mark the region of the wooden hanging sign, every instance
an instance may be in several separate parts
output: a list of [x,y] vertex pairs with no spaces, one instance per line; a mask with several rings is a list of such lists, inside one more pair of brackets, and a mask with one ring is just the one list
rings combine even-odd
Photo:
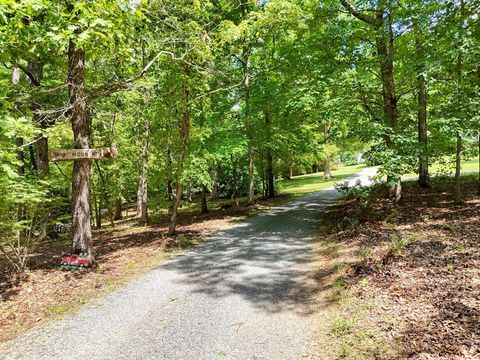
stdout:
[[114,158],[118,155],[118,150],[114,147],[105,147],[107,148],[91,149],[62,149],[52,150],[49,157],[50,161],[56,162],[60,161],[83,160],[106,160]]

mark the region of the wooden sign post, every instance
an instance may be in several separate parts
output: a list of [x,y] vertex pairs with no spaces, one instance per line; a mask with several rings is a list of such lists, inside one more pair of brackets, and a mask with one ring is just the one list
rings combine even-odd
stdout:
[[91,242],[90,206],[89,203],[91,162],[98,160],[105,160],[112,159],[117,156],[118,152],[115,147],[108,147],[96,149],[63,149],[51,150],[49,153],[49,160],[53,162],[66,161],[74,161],[72,176],[72,196],[73,250],[73,254],[86,253],[93,257],[93,248]]
[[50,161],[57,162],[61,161],[84,160],[106,160],[111,159],[117,156],[118,150],[114,147],[105,147],[107,148],[91,149],[62,149],[52,150],[49,157]]

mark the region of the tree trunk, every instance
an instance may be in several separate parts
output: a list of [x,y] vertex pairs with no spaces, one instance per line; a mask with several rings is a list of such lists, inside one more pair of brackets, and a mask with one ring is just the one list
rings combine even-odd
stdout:
[[[19,163],[17,169],[17,173],[21,176],[25,175],[24,154],[24,141],[22,137],[15,137],[16,154],[16,158]],[[26,216],[25,209],[25,204],[18,204],[17,215],[17,221],[22,222],[24,221]],[[13,68],[12,75],[12,84],[17,85],[20,80],[20,68]],[[18,237],[19,241],[24,238],[25,231],[22,230],[18,232]]]
[[255,191],[254,165],[253,148],[251,143],[249,141],[248,146],[248,204],[246,205],[254,205],[255,201],[255,197],[254,199],[255,194],[254,189]]
[[[393,21],[391,13],[385,6],[385,1],[380,1],[373,17],[369,12],[358,10],[349,0],[340,0],[345,9],[351,13],[355,17],[368,24],[374,29],[376,34],[375,41],[377,52],[377,57],[380,65],[382,88],[383,103],[384,123],[390,128],[392,133],[396,133],[398,121],[398,109],[397,105],[398,99],[396,94],[396,90],[394,78],[394,42]],[[389,149],[395,149],[395,145],[389,132],[385,136],[385,143]],[[387,179],[387,181],[392,182],[394,187],[393,193],[401,192],[401,188],[397,189],[395,187],[399,184],[398,179]]]
[[[43,175],[48,174],[49,170],[48,145],[48,138],[43,135],[42,133],[36,135],[35,142],[35,150],[36,168],[38,171],[39,175]],[[43,78],[43,63],[36,61],[31,61],[28,65],[28,71],[33,80],[31,80],[31,86],[40,86]],[[33,112],[33,123],[40,126],[42,130],[48,129],[49,125],[46,120],[39,115],[36,111],[41,110],[42,106],[35,101],[32,101],[31,108]]]
[[454,197],[454,201],[458,203],[461,202],[461,167],[462,145],[462,140],[459,129],[458,131],[457,129],[456,136],[456,149],[455,164],[456,164],[455,168]]
[[244,124],[247,141],[248,163],[248,194],[247,205],[253,205],[255,202],[254,194],[255,189],[254,187],[255,183],[254,172],[254,157],[252,139],[252,128],[250,116],[250,91],[249,82],[250,78],[249,71],[249,49],[247,45],[244,45],[243,50],[242,68],[243,72],[243,94],[245,106],[244,118]]
[[266,160],[266,169],[267,191],[266,197],[271,198],[275,197],[274,170],[273,167],[273,157],[271,145],[272,137],[271,131],[272,131],[271,127],[271,123],[270,114],[267,112],[265,112],[265,124],[267,132],[267,137]]
[[[16,154],[16,158],[19,163],[17,169],[17,173],[21,176],[25,176],[25,166],[24,151],[23,144],[24,146],[24,141],[22,137],[15,137],[15,144],[17,148]],[[18,205],[17,216],[17,221],[22,222],[25,220],[26,216],[25,204],[22,203]],[[22,229],[19,233],[19,237],[22,238],[24,237],[25,231]]]
[[115,201],[115,205],[114,220],[118,220],[122,219],[122,200],[120,195],[116,197]]
[[[480,196],[480,127],[478,130],[478,159],[479,163],[478,184],[478,188],[477,192]],[[477,67],[477,88],[480,93],[480,63]],[[479,96],[480,94],[476,95]]]
[[[454,196],[454,200],[457,204],[461,202],[461,171],[462,149],[463,151],[461,132],[462,123],[461,119],[458,121],[456,133],[456,151],[455,162],[456,166],[455,169]],[[461,98],[463,74],[463,54],[460,48],[457,58],[456,70],[457,82],[457,94],[459,100]],[[464,16],[464,0],[460,0],[460,10],[463,20]],[[462,25],[460,25],[460,34],[463,30]]]
[[[478,159],[479,163],[478,184],[478,193],[480,196],[480,127],[478,130]],[[479,92],[480,92],[480,64],[477,68],[477,79],[478,83],[477,84]]]
[[168,231],[168,235],[174,235],[176,231],[177,215],[183,191],[182,178],[184,163],[186,156],[189,136],[190,128],[190,115],[191,117],[189,106],[189,85],[188,81],[189,75],[189,65],[185,62],[184,67],[183,101],[183,106],[182,123],[180,131],[180,142],[179,153],[176,172],[176,178],[177,182],[176,191],[173,199],[172,210]]
[[478,174],[478,188],[477,192],[479,196],[480,194],[480,129],[478,132],[478,159],[479,163]]
[[92,186],[91,193],[93,202],[95,218],[95,226],[97,229],[101,228],[101,210],[102,206],[101,201],[100,199],[97,199],[97,194],[96,190],[95,181],[92,181]]
[[234,158],[234,154],[231,154],[232,174],[232,183],[233,187],[232,198],[234,201],[235,208],[239,206],[238,195],[238,187],[237,168],[237,162]]
[[49,169],[48,146],[48,138],[42,135],[37,135],[36,140],[35,152],[36,164],[37,170],[40,175],[49,173]]
[[395,203],[399,203],[402,197],[402,189],[401,178],[399,178],[395,186]]
[[[24,139],[21,137],[15,137],[16,154],[16,158],[18,162],[17,173],[21,176],[25,176],[24,144]],[[25,203],[19,203],[17,211],[17,222],[23,222],[26,217]],[[12,84],[17,85],[20,80],[20,73],[18,68],[13,68],[12,75]],[[24,240],[25,236],[25,230],[20,230],[18,233],[18,241]]]
[[33,145],[30,144],[28,147],[29,151],[30,161],[31,166],[33,171],[36,172],[37,170],[37,162],[36,162],[34,150]]
[[262,184],[262,191],[265,198],[268,197],[269,189],[268,190],[267,176],[268,176],[265,168],[264,170],[263,162],[262,161],[262,166],[261,170],[262,176],[261,180]]
[[201,213],[204,214],[208,213],[209,212],[207,203],[206,194],[207,190],[205,186],[202,186],[201,197]]
[[213,168],[212,175],[212,191],[211,198],[214,199],[214,200],[219,198],[219,193],[218,174],[218,166],[216,163]]
[[148,155],[148,151],[150,136],[150,122],[149,118],[145,118],[144,141],[141,158],[141,172],[139,180],[138,196],[137,203],[137,212],[140,216],[140,220],[143,225],[146,225],[148,222]]
[[419,179],[418,183],[420,187],[427,188],[430,186],[428,158],[428,144],[427,121],[427,95],[425,75],[426,68],[425,61],[425,52],[423,42],[423,34],[419,28],[418,24],[414,24],[415,32],[416,51],[417,61],[417,76],[418,108],[417,112],[418,124],[418,136],[420,152],[419,157]]
[[95,161],[95,165],[97,169],[101,182],[101,195],[99,205],[100,212],[100,214],[102,209],[106,207],[109,216],[110,222],[112,227],[114,227],[114,215],[112,211],[112,206],[111,208],[107,190],[107,184],[104,176],[98,161],[96,159]]
[[[86,253],[93,258],[93,250],[91,229],[89,196],[90,188],[91,162],[88,160],[75,160],[73,165],[72,184],[72,228],[73,238],[72,251],[75,253]],[[74,149],[88,149],[90,145],[90,127],[88,110],[84,92],[85,68],[85,54],[84,50],[77,48],[74,42],[70,40],[68,54],[68,76],[69,98],[72,109],[71,121],[74,139]]]
[[186,197],[187,201],[191,203],[192,201],[192,183],[190,178],[188,181],[187,192]]
[[[371,26],[376,31],[375,40],[378,60],[380,65],[383,97],[383,108],[385,124],[394,129],[396,128],[398,119],[397,100],[394,77],[394,61],[393,57],[394,51],[394,37],[391,14],[385,7],[385,3],[381,1],[373,17],[370,13],[359,10],[349,0],[339,0],[347,11],[360,20]],[[386,135],[386,141],[388,146],[392,145],[390,136]]]
[[173,199],[173,184],[172,179],[170,174],[173,173],[173,163],[172,156],[170,148],[167,148],[166,159],[168,175],[166,187],[166,200],[168,200],[172,201]]
[[[330,159],[330,155],[327,148],[327,150],[325,153],[325,160],[324,175],[323,179],[330,180],[331,178],[331,170]],[[324,128],[324,144],[328,146],[329,141],[329,137],[330,125],[325,123]]]
[[[389,20],[385,30],[384,20],[382,20],[382,25],[378,30],[376,41],[377,53],[380,65],[382,85],[384,121],[386,125],[395,131],[398,123],[398,115],[396,89],[394,78],[394,63],[393,59],[394,45],[394,38],[391,20]],[[390,136],[387,135],[386,140],[387,144],[390,148],[394,145]],[[384,13],[383,10],[379,16],[383,17]]]
[[[391,130],[392,133],[396,133],[398,121],[398,114],[396,90],[394,78],[394,63],[393,59],[394,47],[394,38],[392,26],[392,20],[389,14],[387,17],[387,25],[384,18],[385,12],[384,8],[377,16],[378,22],[382,24],[377,30],[377,37],[376,41],[377,53],[380,62],[380,66],[382,83],[383,102],[384,122]],[[396,179],[386,179],[392,183],[392,191],[396,202],[401,196],[401,184],[400,177]],[[385,140],[386,144],[389,149],[395,150],[395,145],[390,133],[385,135]]]
[[326,180],[330,180],[332,176],[331,175],[331,171],[330,158],[328,154],[326,154],[325,163],[324,174],[323,178]]
[[268,198],[273,198],[275,195],[274,181],[273,162],[273,158],[272,153],[270,149],[268,149],[267,152],[267,170],[266,168],[267,174],[268,194]]

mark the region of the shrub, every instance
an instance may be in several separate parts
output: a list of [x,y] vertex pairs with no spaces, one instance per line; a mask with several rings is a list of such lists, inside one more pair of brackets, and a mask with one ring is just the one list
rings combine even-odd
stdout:
[[351,200],[355,201],[357,206],[356,211],[357,218],[356,220],[358,226],[358,221],[363,221],[370,220],[372,212],[371,205],[371,196],[370,196],[372,189],[371,187],[362,185],[360,179],[352,186],[347,182],[339,183],[334,187],[343,194],[345,194],[345,200]]

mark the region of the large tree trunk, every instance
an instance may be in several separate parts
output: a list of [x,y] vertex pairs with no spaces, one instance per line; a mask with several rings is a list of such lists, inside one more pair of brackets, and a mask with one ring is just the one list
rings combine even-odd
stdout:
[[144,142],[142,150],[141,161],[141,171],[139,181],[138,195],[137,204],[137,212],[140,216],[140,220],[142,224],[146,225],[148,222],[148,151],[150,135],[150,121],[147,117],[145,120],[144,138]]
[[209,212],[207,202],[206,195],[207,191],[206,186],[202,186],[201,197],[201,213],[204,214],[208,213]]
[[[393,59],[394,47],[394,38],[392,26],[392,20],[389,14],[384,20],[385,11],[383,8],[377,16],[378,22],[382,24],[377,30],[377,37],[376,41],[377,51],[377,55],[379,59],[380,65],[382,83],[383,101],[384,123],[391,129],[392,133],[396,133],[398,121],[398,114],[396,90],[394,78],[394,63]],[[399,177],[395,179],[386,179],[392,183],[392,192],[396,203],[401,199],[401,182]],[[395,145],[390,133],[385,136],[386,145],[390,149],[395,149]]]
[[[389,15],[386,25],[383,18],[385,11],[383,10],[376,16],[382,24],[378,31],[376,43],[377,47],[377,53],[380,63],[383,94],[383,102],[384,122],[391,130],[393,134],[397,131],[398,117],[397,98],[394,77],[394,64],[393,60],[394,46],[394,38],[391,19]],[[401,198],[401,182],[399,177],[395,179],[386,179],[392,183],[392,189],[391,191],[394,196],[395,202],[399,202]],[[385,136],[386,145],[390,149],[395,149],[395,145],[390,133]]]
[[[391,12],[385,10],[385,1],[380,1],[378,8],[375,12],[376,15],[372,16],[370,13],[364,12],[358,9],[348,0],[340,0],[343,6],[354,16],[360,20],[370,25],[376,31],[375,40],[378,60],[380,65],[383,96],[383,107],[385,124],[395,130],[398,120],[397,100],[394,77],[394,61],[393,57],[394,49],[394,37],[392,25]],[[390,137],[388,135],[386,138],[387,145],[392,145]]]
[[245,107],[244,111],[244,124],[247,141],[248,163],[248,196],[247,205],[253,205],[255,202],[255,191],[254,154],[252,140],[252,126],[250,116],[250,90],[249,83],[250,79],[249,68],[249,49],[246,44],[243,48],[243,58],[242,62],[243,78],[243,94]]
[[[375,41],[377,52],[377,56],[380,66],[382,86],[383,103],[384,123],[395,133],[397,129],[398,119],[398,109],[397,105],[398,99],[396,94],[396,90],[394,78],[394,36],[391,13],[386,7],[385,1],[380,1],[373,17],[371,13],[358,10],[349,0],[339,0],[342,4],[351,14],[372,27],[376,33],[375,37]],[[396,189],[399,179],[387,179],[393,186],[391,193],[395,194],[395,198],[398,198],[397,194],[401,193],[401,188]],[[390,134],[385,134],[385,143],[389,149],[395,149],[395,145]]]
[[[461,202],[461,169],[462,151],[463,149],[461,133],[460,129],[463,121],[459,120],[457,125],[456,136],[456,151],[455,160],[456,168],[455,166],[454,197],[454,201],[458,203]],[[463,70],[463,54],[460,48],[459,50],[457,60],[456,68],[457,86],[457,95],[460,100],[462,90]],[[465,5],[464,0],[460,0],[460,11],[463,20],[464,17],[464,7]],[[463,30],[462,25],[460,25],[460,32],[464,31]]]
[[332,176],[331,175],[331,169],[330,158],[328,154],[327,153],[325,160],[324,174],[323,178],[326,180],[330,180]]
[[[325,155],[325,158],[324,177],[324,179],[329,180],[331,179],[331,172],[330,155],[328,152],[328,148]],[[326,146],[329,142],[329,137],[330,125],[325,123],[324,128],[324,142]]]
[[420,187],[425,188],[430,186],[428,162],[428,144],[427,121],[427,95],[425,75],[426,68],[425,59],[425,52],[423,42],[423,34],[418,25],[419,24],[414,24],[415,30],[416,53],[417,61],[417,93],[418,108],[417,112],[418,124],[418,136],[420,152],[419,157],[419,179],[418,183]]
[[[91,164],[90,160],[75,160],[73,165],[72,184],[72,230],[73,240],[72,249],[74,253],[86,253],[93,258],[93,250],[91,229],[89,196],[90,192],[90,186]],[[74,149],[88,149],[90,145],[90,124],[88,110],[84,92],[85,70],[85,53],[83,49],[78,48],[74,42],[70,40],[68,54],[68,74],[69,96],[72,114],[71,121],[74,139]]]
[[174,235],[176,231],[178,209],[181,201],[183,189],[182,178],[184,163],[186,156],[189,136],[190,128],[190,115],[191,117],[189,106],[189,85],[188,81],[189,73],[189,65],[185,63],[184,68],[183,100],[183,106],[182,123],[180,131],[180,144],[177,164],[176,175],[177,186],[176,184],[176,191],[173,198],[172,211],[168,231],[168,235]]
[[425,79],[423,75],[420,75],[418,79],[418,136],[420,148],[419,165],[419,179],[418,183],[420,187],[425,188],[430,186],[429,172],[428,157],[428,145],[427,122],[427,111],[426,90]]

